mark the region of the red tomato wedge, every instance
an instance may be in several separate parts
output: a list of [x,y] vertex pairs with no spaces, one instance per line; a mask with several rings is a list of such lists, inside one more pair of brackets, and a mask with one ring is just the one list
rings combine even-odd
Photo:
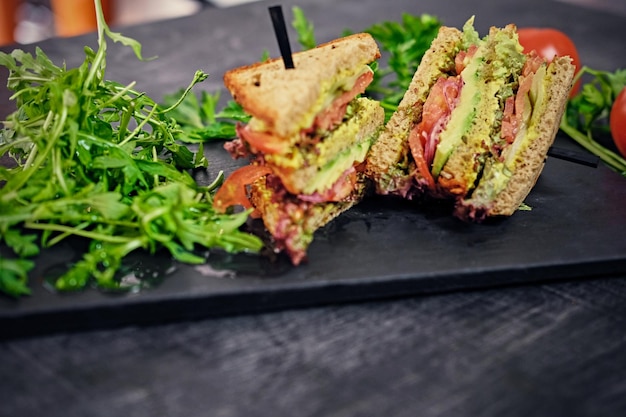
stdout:
[[[581,61],[576,47],[571,38],[564,33],[556,29],[550,28],[537,28],[530,27],[526,28],[518,28],[519,43],[523,46],[525,54],[535,50],[539,56],[540,56],[551,62],[555,56],[570,56],[577,72],[581,67]],[[570,97],[574,96],[579,92],[581,80],[579,80],[573,87],[570,93]]]
[[624,88],[617,97],[612,106],[609,118],[610,130],[615,144],[622,156],[626,157],[626,88]]
[[252,165],[248,165],[237,169],[231,174],[227,178],[215,194],[213,204],[215,210],[224,213],[229,207],[239,205],[247,209],[253,207],[248,199],[247,186],[256,180],[271,173],[271,169],[265,166]]

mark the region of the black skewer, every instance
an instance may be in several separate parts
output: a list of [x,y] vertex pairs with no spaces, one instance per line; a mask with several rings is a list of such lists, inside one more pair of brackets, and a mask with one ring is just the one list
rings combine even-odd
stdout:
[[580,152],[576,151],[552,146],[549,149],[547,154],[549,156],[557,158],[587,166],[596,168],[599,163],[599,158],[593,155],[589,154],[585,152]]
[[275,33],[283,60],[285,69],[291,69],[295,68],[293,61],[292,54],[285,22],[281,6],[273,6],[268,8],[272,21]]

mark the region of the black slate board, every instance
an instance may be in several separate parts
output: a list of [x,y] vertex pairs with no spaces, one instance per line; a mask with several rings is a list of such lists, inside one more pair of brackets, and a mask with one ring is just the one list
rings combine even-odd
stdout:
[[[205,266],[174,265],[167,257],[138,257],[148,269],[171,269],[160,284],[151,289],[129,294],[107,294],[93,290],[75,294],[56,294],[46,289],[42,282],[45,275],[71,261],[74,251],[70,244],[43,253],[31,278],[33,295],[20,300],[0,299],[0,325],[4,337],[198,318],[214,315],[237,314],[330,303],[559,280],[601,277],[626,272],[626,179],[604,167],[593,168],[549,157],[543,174],[526,202],[533,210],[519,212],[510,218],[479,225],[465,224],[451,217],[446,207],[422,206],[393,199],[371,198],[319,231],[309,251],[309,263],[294,269],[283,257],[273,262],[260,256],[211,253]],[[123,33],[140,39],[148,53],[162,44],[170,47],[175,41],[189,35],[189,27],[197,27],[197,19],[230,20],[256,17],[255,24],[259,30],[258,19],[267,19],[264,3],[225,11],[213,11],[172,23],[173,35],[150,41],[158,29],[153,25],[131,28]],[[354,21],[364,26],[385,19],[397,18],[399,11],[436,13],[447,23],[455,26],[464,10],[448,11],[433,2],[423,9],[406,6],[411,2],[399,2],[392,9],[394,17],[372,0],[367,7],[381,9],[381,14],[357,16]],[[152,95],[171,92],[167,85],[183,86],[189,78],[168,72],[166,77],[162,65],[151,66],[141,77],[153,86]],[[217,143],[206,148],[213,172],[232,170],[237,164],[229,159]],[[571,17],[584,16],[587,22],[610,21],[614,29],[624,30],[618,19],[566,6],[552,6]],[[338,33],[347,26],[348,5],[355,2],[337,3],[333,24],[319,29],[321,34]],[[117,62],[113,51],[110,78],[123,81],[129,71],[137,75],[144,64],[125,64],[129,57],[126,51],[125,61]],[[257,44],[235,50],[222,65],[221,71],[236,65],[262,48]],[[60,57],[71,44],[75,48],[86,40],[78,38],[67,43],[53,41],[42,47]],[[169,54],[157,53],[170,64],[195,58],[182,46]],[[324,9],[336,6],[309,4],[308,15],[315,21],[323,21]],[[613,46],[603,42],[592,53],[583,40],[581,54],[611,53]],[[516,6],[509,5],[505,14],[500,11],[494,25],[514,15]],[[565,137],[557,137],[557,145],[577,150]],[[215,29],[205,29],[206,37],[225,36],[234,32],[215,33]],[[616,55],[611,55],[608,66],[617,67]],[[518,22],[531,19],[520,15]],[[81,58],[72,55],[70,62]]]
[[464,223],[451,217],[447,207],[424,206],[388,198],[372,197],[320,230],[309,250],[309,263],[294,268],[282,257],[274,260],[256,255],[209,254],[207,265],[195,266],[174,264],[168,258],[139,255],[140,269],[167,271],[162,282],[153,288],[130,294],[107,294],[92,289],[76,294],[55,294],[44,287],[44,277],[65,265],[74,257],[74,250],[70,245],[45,252],[31,278],[34,295],[17,301],[0,299],[0,324],[5,337],[63,330],[89,329],[130,324],[141,324],[219,315],[247,313],[336,302],[342,302],[557,280],[602,277],[626,272],[626,240],[623,235],[626,224],[626,179],[604,167],[592,168],[549,157],[541,179],[526,200],[532,211],[521,211],[509,218],[478,225]]

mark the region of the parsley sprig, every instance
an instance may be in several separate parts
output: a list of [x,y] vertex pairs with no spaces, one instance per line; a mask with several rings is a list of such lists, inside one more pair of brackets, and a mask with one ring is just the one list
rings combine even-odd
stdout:
[[400,22],[390,21],[384,21],[373,25],[365,30],[377,40],[382,50],[388,54],[386,67],[376,67],[374,82],[369,86],[367,92],[379,99],[388,119],[395,110],[409,86],[413,76],[426,51],[428,50],[442,23],[437,17],[428,14],[414,15],[404,12]]
[[298,42],[304,50],[312,49],[316,47],[317,43],[315,38],[314,23],[306,17],[304,11],[300,7],[294,6],[292,9],[293,18],[292,25],[296,32],[298,37]]
[[616,152],[601,143],[600,138],[610,136],[609,123],[609,114],[618,94],[626,87],[626,69],[619,69],[614,72],[595,70],[585,66],[576,74],[576,80],[582,77],[591,77],[584,84],[581,92],[568,101],[565,113],[560,124],[560,129],[576,142],[593,154],[597,156],[610,168],[626,176],[626,160]]
[[8,116],[0,133],[0,158],[13,160],[12,166],[0,166],[0,243],[12,253],[0,256],[0,292],[16,297],[30,293],[27,275],[34,265],[33,259],[44,248],[49,248],[69,238],[84,238],[88,247],[83,257],[54,282],[58,290],[79,290],[92,283],[103,288],[122,288],[116,275],[124,258],[136,250],[156,251],[165,248],[178,262],[199,263],[206,261],[197,251],[197,247],[222,249],[231,252],[260,250],[261,239],[240,230],[249,213],[219,214],[212,207],[213,192],[223,179],[221,172],[212,184],[203,187],[197,184],[189,171],[208,167],[201,144],[195,153],[177,141],[181,131],[176,121],[167,115],[183,102],[193,86],[208,76],[199,70],[189,85],[169,108],[161,108],[153,99],[135,89],[135,83],[124,85],[105,79],[107,38],[132,48],[138,59],[143,59],[139,42],[109,30],[97,1],[98,33],[98,50],[85,47],[85,60],[79,67],[70,69],[56,65],[37,47],[33,55],[20,50],[0,54],[0,64],[9,69],[8,86],[18,109]]

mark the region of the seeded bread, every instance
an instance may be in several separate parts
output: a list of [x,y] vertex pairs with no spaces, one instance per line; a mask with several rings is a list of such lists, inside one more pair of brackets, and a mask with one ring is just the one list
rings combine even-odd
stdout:
[[[224,76],[224,83],[236,101],[241,104],[245,111],[264,124],[265,130],[286,138],[311,124],[306,125],[305,119],[311,119],[322,109],[325,90],[331,87],[330,83],[340,77],[348,78],[362,71],[364,66],[380,58],[380,52],[376,43],[372,36],[366,33],[359,33],[331,41],[309,50],[293,53],[294,69],[285,69],[282,57],[227,71]],[[338,49],[343,49],[339,54]]]
[[[540,123],[535,127],[538,134],[529,145],[516,158],[515,168],[505,188],[490,202],[477,203],[474,199],[460,201],[454,213],[460,218],[480,221],[486,217],[497,216],[511,216],[520,206],[536,183],[544,167],[548,150],[552,145],[559,128],[560,122],[572,85],[575,69],[569,57],[557,57],[548,67],[546,77],[549,81],[547,90],[544,99],[546,106],[539,116]],[[535,103],[536,108],[540,103]]]
[[390,118],[376,143],[372,146],[367,162],[366,175],[373,180],[377,192],[381,194],[402,194],[403,182],[403,177],[408,176],[411,169],[406,163],[409,151],[408,138],[411,128],[421,120],[422,108],[430,90],[440,76],[447,72],[453,71],[455,67],[454,59],[459,50],[461,44],[463,33],[455,28],[442,26],[428,51],[424,55],[418,69],[415,73],[408,89],[405,93],[396,111]]

